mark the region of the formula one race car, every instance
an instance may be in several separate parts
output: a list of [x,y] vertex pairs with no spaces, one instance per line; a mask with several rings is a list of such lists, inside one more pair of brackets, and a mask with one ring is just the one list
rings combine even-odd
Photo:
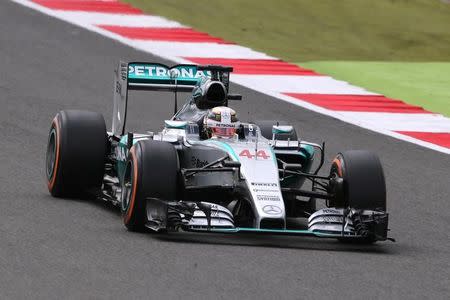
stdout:
[[[161,232],[179,231],[228,233],[253,232],[338,238],[342,241],[374,242],[388,239],[388,215],[386,211],[386,189],[382,167],[377,156],[369,151],[354,150],[341,152],[333,159],[328,177],[317,175],[324,162],[324,145],[298,140],[296,130],[285,122],[279,121],[242,122],[238,120],[236,112],[227,106],[230,100],[240,100],[242,96],[229,93],[229,77],[232,67],[215,66],[179,65],[171,67],[157,63],[121,62],[115,73],[114,106],[111,132],[107,132],[103,115],[93,112],[74,110],[61,111],[54,118],[49,132],[46,162],[46,171],[49,192],[55,197],[82,196],[92,193],[121,207],[124,225],[133,232],[148,229]],[[139,134],[125,131],[129,90],[154,90],[175,92],[175,113],[160,132]],[[177,109],[177,96],[178,91],[192,91],[191,95],[181,109]],[[323,210],[315,208],[318,199],[324,200]],[[295,222],[302,218],[307,222]]]

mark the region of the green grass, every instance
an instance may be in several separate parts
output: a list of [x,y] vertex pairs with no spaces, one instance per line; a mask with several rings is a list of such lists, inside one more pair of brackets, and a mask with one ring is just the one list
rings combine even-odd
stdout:
[[[301,62],[305,66],[378,92],[449,115],[449,96],[450,84],[448,63],[439,62],[450,62],[450,5],[437,0],[247,0],[197,0],[193,1],[177,0],[124,0],[152,14],[162,15],[211,34],[292,62]],[[437,62],[432,64],[411,62]],[[393,63],[375,63],[376,61]]]
[[166,16],[211,34],[293,62],[316,60],[411,61],[450,61],[450,5],[437,0],[256,0],[197,0],[193,1],[179,0],[124,0],[153,14]]
[[419,105],[431,111],[439,112],[450,117],[450,62],[446,63],[415,63],[393,62],[366,62],[344,61],[323,61],[317,62],[300,63],[302,66],[313,69],[321,73],[327,74],[339,79],[347,81],[355,85],[363,87],[371,91],[380,93],[393,98],[400,99],[411,104]]

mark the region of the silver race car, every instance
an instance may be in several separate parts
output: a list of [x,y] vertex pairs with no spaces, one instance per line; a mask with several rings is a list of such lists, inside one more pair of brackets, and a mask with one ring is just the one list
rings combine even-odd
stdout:
[[[315,236],[370,243],[388,239],[388,215],[386,211],[386,188],[382,167],[377,156],[369,151],[353,150],[339,153],[332,162],[328,176],[317,175],[324,163],[324,144],[316,144],[298,139],[295,129],[283,120],[245,122],[239,120],[235,111],[227,106],[231,100],[241,100],[242,96],[229,93],[229,78],[232,67],[215,66],[179,65],[171,67],[156,63],[134,62],[127,63],[121,62],[115,73],[112,131],[107,132],[103,115],[93,112],[74,110],[61,111],[54,118],[49,132],[46,162],[47,185],[50,192],[55,197],[95,195],[121,207],[124,225],[131,231],[153,230],[160,232],[180,231],[234,233],[245,232]],[[175,93],[174,116],[164,122],[164,129],[159,132],[134,133],[125,130],[129,90],[171,91]],[[193,92],[179,111],[176,94],[181,91]]]

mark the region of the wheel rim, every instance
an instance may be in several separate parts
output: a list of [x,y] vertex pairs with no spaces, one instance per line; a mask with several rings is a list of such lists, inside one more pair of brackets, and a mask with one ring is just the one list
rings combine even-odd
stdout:
[[344,178],[343,161],[336,157],[333,161],[330,172],[330,181],[331,193],[335,195],[334,199],[330,199],[328,203],[332,206],[341,207],[346,207],[346,200],[344,182],[343,183]]
[[55,128],[52,128],[51,132],[50,132],[46,156],[46,174],[49,181],[53,176],[55,166],[56,162],[56,146],[57,148],[56,140],[57,142],[56,136],[56,132]]
[[133,172],[133,165],[131,161],[130,160],[127,164],[123,180],[122,187],[122,195],[121,197],[122,209],[124,212],[128,209],[130,202],[132,192]]

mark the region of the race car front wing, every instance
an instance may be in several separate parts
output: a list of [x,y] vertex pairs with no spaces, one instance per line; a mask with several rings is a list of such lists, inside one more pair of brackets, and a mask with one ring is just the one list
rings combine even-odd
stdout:
[[147,227],[155,231],[166,230],[180,230],[194,232],[227,233],[254,233],[320,237],[325,238],[364,239],[366,238],[374,241],[395,240],[387,236],[388,230],[388,214],[384,212],[364,210],[328,208],[322,209],[317,211],[308,218],[308,229],[277,229],[242,227],[235,227],[233,216],[231,212],[226,208],[217,204],[205,202],[186,202],[182,201],[168,202],[155,198],[147,198],[147,210],[148,222]]

